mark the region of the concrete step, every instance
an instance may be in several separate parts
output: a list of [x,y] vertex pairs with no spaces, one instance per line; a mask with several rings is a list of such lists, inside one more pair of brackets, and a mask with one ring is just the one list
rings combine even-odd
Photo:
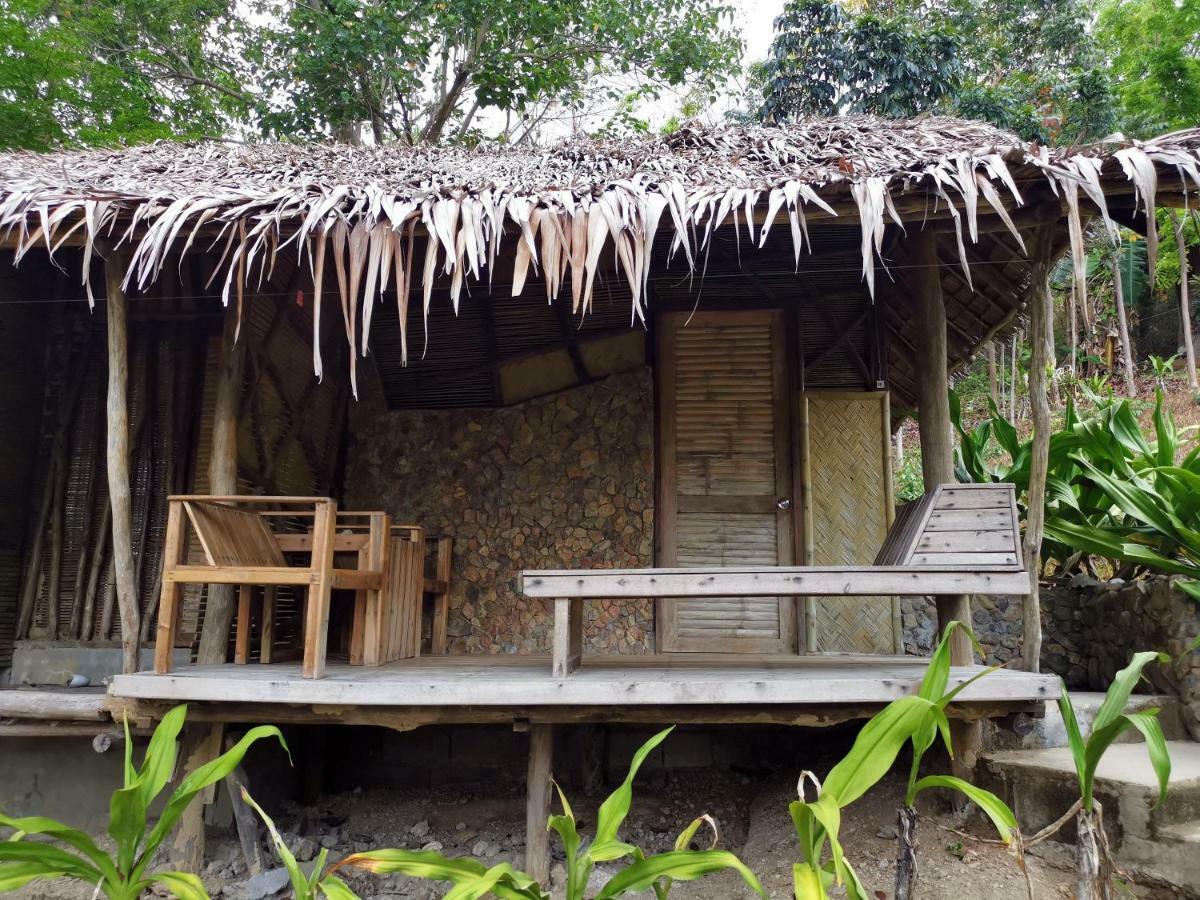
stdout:
[[[1034,750],[1067,746],[1066,729],[1057,702],[1046,702],[1044,716],[1040,718],[1021,716],[1008,727],[993,726],[986,745],[995,750]],[[1167,740],[1187,740],[1188,736],[1184,724],[1178,699],[1168,695],[1132,695],[1126,707],[1127,711],[1140,711],[1152,708],[1159,708],[1159,719]],[[1086,736],[1090,731],[1091,725],[1104,699],[1105,694],[1098,692],[1071,691],[1070,695],[1081,730]],[[1131,729],[1118,739],[1120,743],[1141,743],[1143,739],[1139,731]]]
[[[1095,793],[1103,807],[1105,826],[1118,863],[1135,877],[1170,884],[1188,896],[1200,896],[1200,822],[1200,743],[1172,739],[1168,744],[1172,765],[1167,800],[1156,808],[1157,782],[1144,744],[1122,743],[1111,746],[1098,766]],[[983,757],[979,781],[1003,797],[1014,810],[1024,834],[1032,834],[1059,818],[1080,795],[1071,753],[1065,746],[1041,749],[991,752]],[[1075,841],[1073,822],[1059,831],[1058,840],[1069,844]]]

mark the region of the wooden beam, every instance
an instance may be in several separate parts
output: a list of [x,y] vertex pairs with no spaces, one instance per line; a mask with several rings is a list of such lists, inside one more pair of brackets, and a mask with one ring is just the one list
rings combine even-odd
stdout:
[[[238,413],[243,385],[246,341],[237,339],[239,323],[239,309],[233,304],[225,309],[213,419],[212,442],[208,471],[208,492],[213,495],[237,495],[237,447]],[[226,661],[230,630],[234,612],[234,594],[232,585],[209,585],[204,619],[196,660],[202,664],[222,663]]]
[[554,600],[554,626],[552,672],[555,678],[564,678],[571,674],[579,665],[582,657],[582,624],[583,600],[559,597]]
[[127,303],[122,281],[124,268],[119,257],[111,254],[105,262],[107,327],[107,358],[108,366],[106,414],[107,424],[106,460],[111,516],[112,544],[117,600],[121,620],[122,670],[126,673],[138,671],[140,616],[134,572],[129,454],[128,365]]
[[1031,323],[1031,359],[1029,373],[1029,388],[1033,433],[1032,438],[1025,533],[1023,543],[1024,562],[1029,574],[1030,587],[1022,602],[1023,639],[1022,654],[1025,668],[1032,672],[1039,672],[1042,637],[1040,610],[1039,581],[1045,513],[1045,492],[1048,468],[1049,437],[1052,426],[1047,389],[1047,367],[1051,354],[1046,325],[1053,312],[1048,278],[1053,260],[1051,253],[1052,232],[1047,227],[1038,236],[1035,252],[1034,277],[1030,292]]
[[549,884],[550,857],[549,836],[547,824],[551,806],[553,747],[553,726],[548,724],[534,724],[529,729],[529,754],[527,772],[526,831],[526,848],[525,871],[540,884]]

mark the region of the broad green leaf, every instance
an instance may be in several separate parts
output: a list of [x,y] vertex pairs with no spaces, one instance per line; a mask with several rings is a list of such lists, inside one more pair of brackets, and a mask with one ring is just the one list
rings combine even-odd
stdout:
[[1131,721],[1125,715],[1120,715],[1115,719],[1099,729],[1094,725],[1086,743],[1084,756],[1085,764],[1083,777],[1081,781],[1083,789],[1082,794],[1083,807],[1088,812],[1093,811],[1095,773],[1104,754],[1111,745],[1120,735],[1133,726]]
[[147,747],[142,766],[137,778],[142,794],[142,803],[147,809],[169,781],[174,770],[177,756],[177,740],[185,722],[187,705],[179,705],[170,710],[162,719],[156,728]]
[[[289,874],[289,878],[298,900],[303,900],[310,892],[310,883],[301,870],[295,857],[281,837],[271,817],[255,801],[244,786],[239,785],[242,800],[255,811],[266,827],[274,847]],[[325,855],[323,852],[314,869],[314,874],[318,874],[323,867]]]
[[179,872],[156,872],[149,881],[162,885],[173,895],[181,900],[209,900],[209,895],[200,879],[195,874]]
[[[535,883],[527,876],[518,872],[508,863],[501,863],[492,867],[473,879],[459,881],[452,890],[445,895],[444,900],[476,900],[497,892],[504,886],[523,892]],[[532,896],[540,896],[540,888],[538,893]]]
[[99,870],[79,857],[51,845],[39,842],[21,840],[0,842],[0,864],[21,863],[44,867],[46,871],[54,871],[77,878],[91,884],[95,884],[101,881],[103,876]]
[[1062,716],[1067,734],[1069,748],[1071,752],[1080,785],[1081,795],[1086,792],[1085,779],[1086,762],[1085,755],[1085,744],[1069,693],[1064,682],[1060,688],[1059,708]]
[[804,863],[795,863],[793,867],[793,880],[795,900],[829,900],[822,882],[821,874],[814,864]]
[[671,727],[659,732],[644,743],[634,755],[625,779],[622,783],[602,804],[598,812],[595,838],[593,843],[602,845],[615,839],[618,831],[629,811],[632,800],[632,783],[638,771],[648,755],[664,741],[675,728]]
[[1159,784],[1159,794],[1155,805],[1161,805],[1166,799],[1171,770],[1171,762],[1166,741],[1158,715],[1159,710],[1155,709],[1125,714],[1125,718],[1143,735],[1150,760]]
[[335,876],[330,875],[322,879],[319,883],[319,888],[324,895],[331,900],[360,900],[359,896],[352,891],[342,880]]
[[1174,585],[1194,600],[1200,603],[1200,582],[1196,581],[1179,581]]
[[563,814],[549,817],[547,828],[557,833],[563,844],[566,861],[569,885],[581,889],[586,882],[592,866],[590,861],[580,859],[579,850],[581,840],[577,830],[572,808],[560,786],[554,781],[554,786],[563,809]]
[[220,756],[185,776],[181,783],[171,796],[149,837],[138,861],[138,870],[143,869],[154,851],[174,826],[185,809],[200,791],[230,774],[241,762],[247,751],[258,740],[274,736],[291,758],[286,742],[278,727],[264,725],[250,729],[236,744]]
[[710,826],[713,834],[711,849],[715,848],[719,836],[715,820],[710,816],[704,815],[696,818],[678,835],[674,844],[674,849],[678,851],[687,850],[699,829],[706,823]]
[[414,851],[395,849],[383,849],[352,854],[337,864],[337,868],[348,866],[367,870],[379,874],[397,873],[430,880],[455,882],[469,880],[484,874],[487,870],[484,865],[468,857],[448,858],[434,851]]
[[916,696],[906,696],[892,702],[864,725],[849,752],[833,769],[825,779],[822,795],[829,792],[841,807],[848,806],[880,780],[890,769],[903,746],[921,726],[933,704],[924,698]]
[[1093,735],[1115,721],[1123,712],[1134,689],[1141,679],[1144,667],[1153,661],[1170,662],[1168,654],[1151,651],[1143,651],[1134,654],[1129,664],[1116,674],[1097,713],[1092,725]]
[[13,818],[0,814],[0,826],[12,828],[25,834],[38,834],[48,836],[78,850],[101,872],[114,883],[120,880],[111,858],[99,848],[87,834],[49,818],[41,817]]
[[0,866],[0,893],[14,891],[39,878],[52,879],[67,876],[67,872],[49,865],[35,862],[2,862]]
[[733,854],[726,851],[710,850],[706,851],[672,851],[651,856],[642,861],[628,865],[607,882],[596,896],[595,900],[608,900],[629,891],[645,890],[661,877],[667,876],[676,881],[687,881],[720,871],[732,870],[738,873],[749,887],[762,897],[768,897],[753,873]]
[[844,881],[844,851],[840,844],[841,811],[835,798],[832,794],[824,793],[817,801],[808,805],[814,817],[824,830],[825,834],[829,841],[836,882],[841,885]]
[[929,788],[941,788],[959,791],[983,810],[992,822],[1002,840],[1006,843],[1010,841],[1017,824],[1014,815],[1007,805],[994,794],[957,777],[946,775],[931,775],[921,778],[916,784],[916,793]]
[[1155,455],[1159,466],[1173,466],[1178,446],[1178,436],[1173,417],[1168,410],[1164,410],[1163,399],[1163,393],[1161,389],[1155,389],[1156,400],[1153,418],[1157,442],[1155,450]]

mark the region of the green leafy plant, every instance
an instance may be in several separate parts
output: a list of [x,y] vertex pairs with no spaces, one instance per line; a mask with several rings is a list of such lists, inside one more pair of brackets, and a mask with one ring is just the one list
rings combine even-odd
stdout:
[[1075,812],[1077,829],[1077,874],[1081,900],[1110,897],[1112,890],[1113,869],[1103,825],[1101,805],[1094,798],[1096,771],[1105,752],[1119,736],[1134,727],[1142,734],[1159,789],[1156,807],[1166,799],[1171,768],[1169,753],[1156,708],[1135,712],[1124,712],[1131,694],[1141,677],[1144,667],[1154,661],[1165,662],[1169,660],[1168,654],[1145,651],[1134,654],[1128,666],[1117,673],[1093,722],[1087,739],[1083,737],[1070,696],[1064,685],[1059,702],[1080,787],[1080,798],[1059,823],[1064,823]]
[[358,896],[340,878],[333,874],[335,867],[326,867],[328,849],[322,847],[316,859],[310,875],[305,876],[294,855],[283,840],[270,816],[255,802],[243,785],[240,790],[243,801],[254,810],[266,826],[277,854],[287,870],[292,888],[294,900],[312,900],[323,896],[332,900],[358,900]]
[[[911,736],[912,756],[906,787],[904,803],[898,814],[898,846],[895,900],[907,900],[914,895],[918,872],[916,852],[916,834],[918,815],[915,807],[917,796],[925,789],[942,789],[956,791],[978,806],[988,817],[1002,840],[1008,844],[1017,827],[1015,816],[1005,803],[994,794],[953,775],[932,774],[920,778],[920,767],[925,754],[935,743],[942,718],[930,714]],[[932,703],[932,709],[943,713],[947,705],[974,681],[995,671],[998,666],[985,669],[948,691],[950,668],[950,648],[952,636],[956,629],[962,629],[982,657],[982,650],[971,630],[961,623],[952,620],[947,626],[932,655],[917,695]],[[953,758],[953,751],[948,730],[943,730],[942,734],[948,754]]]
[[[619,839],[619,832],[632,804],[632,782],[648,755],[667,738],[673,729],[668,728],[651,737],[635,754],[623,783],[603,802],[598,812],[595,836],[585,845],[578,832],[574,813],[564,793],[556,786],[563,812],[549,818],[547,827],[561,838],[567,861],[566,900],[583,900],[589,877],[597,863],[633,859],[604,884],[594,900],[608,900],[632,891],[653,889],[658,900],[665,900],[674,881],[687,881],[724,870],[736,871],[750,888],[765,898],[766,894],[752,872],[732,853],[715,849],[692,850],[688,847],[707,817],[696,818],[679,836],[672,851],[647,856],[642,850]],[[505,863],[488,868],[470,858],[449,859],[434,851],[412,851],[389,849],[353,854],[334,867],[351,866],[379,873],[399,873],[431,880],[453,882],[457,887],[448,895],[456,898],[481,897],[490,892],[506,900],[549,900],[547,890],[526,874]]]
[[132,761],[132,742],[126,722],[123,787],[112,794],[108,832],[115,845],[115,854],[104,853],[86,833],[45,817],[16,818],[0,815],[0,825],[14,830],[12,837],[0,843],[0,892],[12,891],[38,878],[73,878],[91,886],[110,900],[134,900],[155,884],[183,900],[203,900],[209,896],[199,878],[191,873],[171,871],[148,871],[153,855],[199,791],[229,775],[239,764],[250,746],[260,739],[273,736],[288,750],[281,733],[275,726],[260,726],[249,730],[234,746],[217,758],[186,775],[168,799],[158,820],[149,828],[149,809],[169,781],[176,764],[178,738],[187,714],[183,704],[167,712],[151,737],[141,768],[135,768]]
[[1178,353],[1165,359],[1155,355],[1149,355],[1148,360],[1153,375],[1154,375],[1156,383],[1160,389],[1165,389],[1166,382],[1174,376],[1174,365],[1178,358]]

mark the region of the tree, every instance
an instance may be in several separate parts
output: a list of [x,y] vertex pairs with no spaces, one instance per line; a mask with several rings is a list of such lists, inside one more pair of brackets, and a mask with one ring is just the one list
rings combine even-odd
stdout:
[[225,38],[239,27],[230,0],[0,0],[0,43],[7,49],[0,57],[0,148],[49,149],[62,146],[132,144],[164,137],[186,138],[225,134],[231,122],[244,117],[252,99],[243,92],[235,42]]
[[508,116],[502,134],[509,140],[527,140],[548,117],[578,111],[602,101],[619,110],[629,97],[653,97],[669,85],[711,89],[734,69],[741,43],[729,25],[732,8],[720,0],[569,0],[540,3],[523,0],[333,0],[260,0],[259,11],[278,24],[266,29],[252,59],[269,99],[261,110],[264,129],[274,135],[320,136],[331,130],[351,137],[367,122],[376,141],[397,140],[412,144],[467,139],[481,110],[499,110]]
[[1121,126],[1129,135],[1146,138],[1167,131],[1194,126],[1200,119],[1200,27],[1200,0],[1106,0],[1100,10],[1096,27],[1097,42],[1109,59],[1121,108]]

